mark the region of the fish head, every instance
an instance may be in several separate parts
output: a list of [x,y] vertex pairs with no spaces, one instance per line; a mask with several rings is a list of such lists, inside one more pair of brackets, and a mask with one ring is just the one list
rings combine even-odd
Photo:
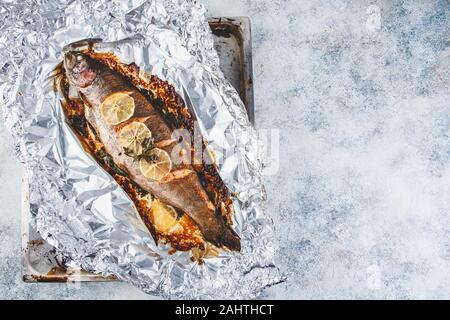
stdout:
[[98,69],[94,60],[85,54],[81,52],[70,51],[65,54],[64,59],[64,67],[68,78],[71,83],[76,86],[80,88],[84,88],[92,84],[96,77]]

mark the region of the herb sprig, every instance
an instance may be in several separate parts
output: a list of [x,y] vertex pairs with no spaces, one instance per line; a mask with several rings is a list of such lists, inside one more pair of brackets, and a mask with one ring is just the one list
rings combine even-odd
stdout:
[[144,159],[149,162],[153,162],[157,160],[155,155],[150,152],[154,149],[155,145],[154,139],[150,137],[151,138],[146,138],[141,142],[142,151],[138,154],[133,150],[131,148],[125,147],[123,148],[126,155],[133,158],[137,161]]

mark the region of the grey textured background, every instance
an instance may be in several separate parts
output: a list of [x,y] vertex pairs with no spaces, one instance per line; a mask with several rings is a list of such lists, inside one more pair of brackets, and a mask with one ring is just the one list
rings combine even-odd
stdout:
[[[265,178],[269,196],[268,211],[276,222],[279,247],[277,260],[281,268],[290,274],[288,282],[264,291],[263,298],[450,298],[450,112],[449,71],[450,59],[450,1],[390,1],[206,0],[205,4],[213,16],[250,16],[252,20],[256,111],[256,124],[258,128],[280,129],[280,166],[278,174]],[[9,137],[0,124],[0,298],[115,298],[152,298],[123,283],[84,283],[80,286],[63,284],[23,284],[20,275],[20,166],[11,154]]]

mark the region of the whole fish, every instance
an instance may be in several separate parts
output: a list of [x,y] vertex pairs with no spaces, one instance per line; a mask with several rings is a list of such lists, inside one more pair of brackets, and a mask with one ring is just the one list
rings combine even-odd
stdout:
[[182,164],[174,164],[169,174],[160,181],[148,179],[141,173],[138,162],[125,153],[119,142],[117,130],[120,125],[110,125],[101,117],[100,106],[107,97],[114,93],[125,92],[134,99],[135,107],[131,120],[143,122],[150,130],[156,145],[170,154],[174,146],[171,129],[159,112],[145,96],[142,92],[132,85],[128,79],[85,54],[80,52],[67,52],[64,58],[64,69],[70,83],[77,88],[80,95],[86,103],[85,114],[86,119],[96,131],[106,150],[112,157],[115,164],[128,173],[131,179],[141,187],[164,202],[177,208],[189,215],[198,226],[206,240],[219,247],[225,247],[231,250],[240,251],[240,240],[236,233],[229,227],[218,213],[203,187],[197,174],[193,167],[184,160]]

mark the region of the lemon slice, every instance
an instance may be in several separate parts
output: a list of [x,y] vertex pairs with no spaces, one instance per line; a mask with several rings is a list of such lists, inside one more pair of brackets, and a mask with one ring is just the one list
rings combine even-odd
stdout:
[[135,107],[134,99],[128,94],[122,92],[118,92],[110,95],[101,103],[100,108],[100,112],[103,118],[107,123],[111,125],[115,125],[127,120],[131,118],[134,113]]
[[171,233],[172,229],[178,225],[177,216],[177,212],[172,206],[165,204],[158,200],[154,200],[152,204],[151,213],[154,227],[160,232],[166,234]]
[[146,156],[146,157],[141,159],[139,163],[141,173],[147,178],[154,180],[160,180],[166,176],[170,172],[172,167],[172,163],[169,154],[165,151],[158,148],[153,148]]
[[145,124],[140,122],[135,121],[123,127],[120,131],[118,136],[119,142],[122,147],[130,150],[133,154],[137,155],[141,155],[143,151],[143,142],[147,139],[151,138],[152,135],[151,132]]

